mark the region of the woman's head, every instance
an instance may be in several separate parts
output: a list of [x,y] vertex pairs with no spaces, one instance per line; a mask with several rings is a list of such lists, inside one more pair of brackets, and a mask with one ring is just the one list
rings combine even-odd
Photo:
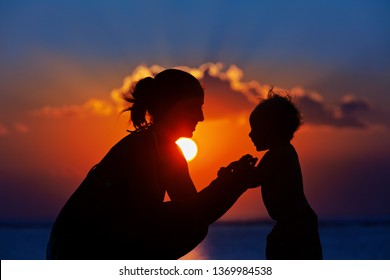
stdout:
[[131,121],[136,129],[145,127],[150,123],[157,124],[160,126],[165,126],[174,134],[178,134],[178,137],[191,137],[197,123],[203,120],[203,114],[202,107],[204,99],[204,92],[200,83],[195,77],[188,73],[177,69],[167,69],[157,74],[154,78],[150,77],[145,78],[138,81],[129,93],[124,96],[124,99],[133,104],[125,111],[129,110],[131,115]]
[[302,116],[289,95],[285,94],[276,93],[271,90],[268,94],[267,99],[262,100],[252,112],[250,118],[251,131],[249,135],[256,147],[258,151],[266,150],[275,145],[283,143],[288,143],[293,138],[295,131],[299,128],[302,123]]

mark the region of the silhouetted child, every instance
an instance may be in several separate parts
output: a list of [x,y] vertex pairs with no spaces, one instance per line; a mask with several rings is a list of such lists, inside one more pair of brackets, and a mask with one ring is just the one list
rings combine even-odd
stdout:
[[317,216],[308,203],[304,193],[300,164],[296,150],[290,142],[295,132],[301,124],[301,115],[289,96],[272,92],[271,89],[267,99],[261,101],[251,114],[250,119],[251,131],[249,135],[258,151],[268,150],[258,165],[255,182],[261,186],[263,201],[270,216],[276,223],[267,238],[266,253],[266,259],[322,259],[322,250],[319,236]]

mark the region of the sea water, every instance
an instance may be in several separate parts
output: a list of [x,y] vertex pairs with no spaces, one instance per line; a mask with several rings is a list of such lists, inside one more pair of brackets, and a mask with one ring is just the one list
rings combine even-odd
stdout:
[[[353,221],[328,221],[320,223],[320,235],[323,249],[324,259],[335,260],[390,260],[390,220],[371,221],[367,220]],[[272,227],[272,223],[257,221],[258,222],[222,223],[216,223],[210,227],[208,235],[204,241],[182,259],[209,259],[216,260],[265,259],[265,240]],[[33,260],[45,259],[45,251],[50,232],[51,223],[11,223],[0,223],[0,259],[25,260],[35,259]]]

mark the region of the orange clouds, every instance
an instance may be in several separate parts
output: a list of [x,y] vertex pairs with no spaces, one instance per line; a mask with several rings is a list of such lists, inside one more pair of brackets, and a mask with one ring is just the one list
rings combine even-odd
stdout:
[[[32,112],[34,116],[52,117],[56,118],[67,117],[80,117],[93,115],[98,116],[108,116],[120,112],[126,105],[122,98],[122,94],[130,90],[134,83],[143,78],[149,76],[153,76],[166,68],[158,65],[153,65],[149,67],[145,65],[139,65],[134,69],[132,73],[124,78],[121,86],[112,90],[107,98],[103,99],[93,98],[86,101],[82,104],[77,104],[58,106],[47,105]],[[259,96],[264,96],[270,87],[260,85],[257,81],[245,82],[242,81],[244,74],[241,69],[234,65],[229,66],[225,71],[222,63],[207,63],[195,68],[183,66],[174,67],[189,72],[202,81],[207,77],[211,78],[220,84],[225,84],[233,95],[238,93],[244,96],[250,103],[255,104]],[[213,95],[213,91],[208,91],[208,95]],[[205,83],[206,89],[209,88],[208,83]]]
[[24,123],[18,122],[10,126],[7,126],[1,123],[0,124],[0,137],[17,133],[20,134],[22,134],[30,132],[30,128],[26,125]]
[[[270,86],[263,86],[256,81],[244,82],[242,80],[244,73],[240,68],[235,65],[231,65],[225,71],[223,63],[204,63],[197,68],[193,68],[186,66],[173,67],[190,73],[198,79],[202,81],[206,75],[207,75],[229,85],[232,90],[242,94],[252,103],[256,103],[257,98],[264,95],[269,90]],[[156,65],[149,67],[145,65],[138,65],[130,75],[124,78],[123,83],[121,87],[113,90],[111,93],[111,97],[117,104],[121,104],[121,97],[123,92],[129,91],[134,83],[143,78],[149,76],[153,76],[166,68]],[[209,86],[205,83],[206,88]]]
[[[194,68],[183,66],[174,67],[191,73],[204,84],[206,91],[206,100],[205,105],[207,118],[221,118],[234,112],[251,111],[261,98],[265,98],[271,86],[255,80],[245,81],[245,72],[236,65],[225,66],[221,63],[206,63]],[[274,89],[290,92],[301,109],[306,123],[317,125],[327,125],[337,127],[363,127],[370,123],[369,118],[370,107],[366,101],[350,94],[344,96],[337,105],[330,105],[320,93],[314,91],[310,91],[298,86],[291,89],[283,89],[274,84]],[[123,93],[129,91],[136,81],[148,76],[152,76],[165,69],[163,66],[157,65],[148,66],[144,65],[139,65],[125,78],[120,86],[111,90],[110,95],[105,98],[92,98],[87,100],[82,104],[55,106],[47,105],[34,111],[33,114],[37,116],[53,117],[57,118],[62,117],[111,116],[120,112],[126,105],[122,98]]]
[[52,117],[56,118],[67,117],[84,117],[89,115],[100,116],[108,116],[112,114],[114,110],[114,106],[109,102],[104,100],[98,99],[93,98],[88,100],[82,105],[73,105],[57,107],[51,106],[46,106],[40,109],[32,111],[33,115],[37,116]]
[[[245,81],[245,74],[243,70],[234,64],[226,67],[221,63],[205,63],[196,68],[192,68],[187,66],[179,66],[174,68],[182,69],[192,74],[204,84],[206,89],[206,98],[205,107],[209,117],[214,118],[221,118],[235,112],[252,110],[256,104],[258,104],[260,98],[265,98],[271,86],[255,80]],[[290,92],[302,110],[306,123],[317,125],[327,125],[337,127],[363,127],[369,124],[369,117],[370,107],[367,101],[350,94],[346,95],[340,100],[339,104],[334,105],[328,104],[323,96],[319,93],[314,91],[310,91],[298,86],[290,89],[286,89],[273,85],[276,91],[280,90]],[[114,89],[111,93],[111,97],[119,107],[123,106],[121,99],[122,92],[128,91],[135,81],[147,76],[153,76],[165,68],[158,65],[149,66],[141,65],[134,69],[132,73],[124,79],[122,86],[118,89]]]
[[0,123],[0,136],[2,136],[8,134],[8,129],[5,127],[6,126]]
[[22,123],[16,123],[14,126],[15,131],[21,133],[28,133],[30,130],[28,126]]

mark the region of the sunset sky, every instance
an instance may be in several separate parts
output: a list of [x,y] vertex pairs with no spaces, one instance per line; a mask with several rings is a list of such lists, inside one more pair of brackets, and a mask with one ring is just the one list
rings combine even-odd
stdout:
[[[249,114],[271,86],[291,92],[303,114],[305,123],[292,140],[300,157],[308,200],[320,217],[367,217],[390,216],[390,17],[390,2],[377,0],[297,1],[76,1],[36,1],[2,0],[0,4],[0,220],[19,219],[53,218],[93,165],[99,161],[115,143],[127,134],[128,115],[118,113],[123,106],[119,93],[134,81],[167,68],[178,67],[194,74],[205,86],[205,121],[199,124],[193,138],[199,146],[198,156],[188,164],[195,185],[200,190],[215,178],[219,168],[248,153],[260,158],[264,153],[257,153],[249,138]],[[247,192],[222,219],[227,220],[242,220],[268,217],[262,202],[259,188]]]

